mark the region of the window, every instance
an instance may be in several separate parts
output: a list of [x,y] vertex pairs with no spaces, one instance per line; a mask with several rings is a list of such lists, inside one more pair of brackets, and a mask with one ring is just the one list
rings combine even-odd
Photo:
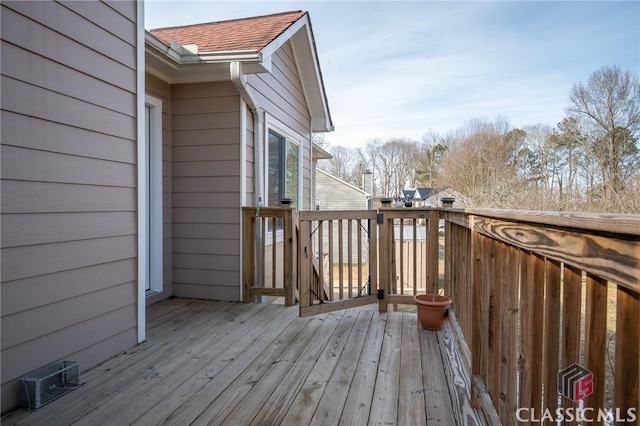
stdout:
[[292,200],[292,205],[299,209],[299,145],[293,141],[272,130],[269,130],[268,137],[268,182],[267,197],[268,205],[272,207],[276,207],[280,205],[280,200],[287,198]]

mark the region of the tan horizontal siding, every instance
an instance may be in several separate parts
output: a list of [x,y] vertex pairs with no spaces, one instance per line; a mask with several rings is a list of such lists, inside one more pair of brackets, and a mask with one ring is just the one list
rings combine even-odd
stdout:
[[[8,181],[4,180],[1,187],[2,199],[2,213],[47,213],[102,211],[136,211],[136,188],[130,188],[52,183],[19,181]],[[3,158],[6,162],[10,159]]]
[[[0,22],[2,29],[2,40],[21,47],[43,57],[50,58],[72,69],[77,70],[135,94],[136,83],[135,72],[129,67],[123,66],[109,57],[76,41],[65,36],[6,7],[7,2],[3,2],[0,17]],[[11,2],[12,6],[16,4],[38,4],[35,2]],[[85,34],[83,39],[92,35]]]
[[[194,100],[203,98],[207,98],[214,102],[219,98],[225,98],[231,96],[239,96],[236,88],[229,81],[224,83],[212,83],[190,84],[181,84],[172,86],[172,97],[174,101],[183,100]],[[224,99],[226,105],[229,105],[228,99]]]
[[0,119],[2,123],[1,132],[3,145],[16,146],[73,155],[83,157],[107,160],[126,163],[135,164],[136,152],[136,141],[125,138],[119,138],[109,135],[92,132],[86,129],[58,125],[57,123],[3,110]]
[[62,4],[67,8],[84,17],[104,30],[121,39],[126,43],[129,43],[136,38],[135,26],[131,25],[132,21],[136,15],[132,15],[127,18],[104,2],[96,1],[92,2],[78,1],[66,1]]
[[267,73],[249,76],[247,80],[259,99],[259,103],[269,115],[274,117],[295,132],[302,136],[302,181],[301,208],[306,209],[313,205],[311,174],[311,144],[310,140],[311,130],[310,115],[295,62],[291,47],[288,42],[278,50],[272,57],[272,73]]
[[[29,310],[3,316],[2,341],[3,349],[8,349],[12,347],[74,325],[107,313],[119,308],[136,297],[136,282],[130,282],[109,287],[99,292],[99,298],[94,294],[85,294],[53,304],[43,305]],[[48,321],[32,323],[30,327],[21,327],[21,325],[30,323],[28,319],[36,317],[48,318]]]
[[235,209],[239,204],[239,193],[174,193],[172,196],[174,204],[182,206],[184,208],[228,208]]
[[206,192],[227,193],[238,193],[240,184],[239,180],[239,176],[221,176],[219,177],[188,177],[190,178],[176,177],[173,178],[173,188],[174,192],[197,192],[202,193]]
[[[120,333],[135,329],[136,317],[136,309],[135,304],[128,304],[117,309],[83,322],[77,322],[71,326],[64,329],[49,333],[41,337],[7,349],[3,351],[2,373],[3,381],[17,378],[22,374],[27,373],[33,369],[32,365],[44,365],[59,359],[65,359],[73,354]],[[84,369],[88,366],[84,364],[80,367]],[[16,374],[17,370],[25,372]],[[116,354],[121,348],[117,348]],[[81,340],[78,336],[82,336]]]
[[136,236],[117,236],[113,237],[20,247],[7,248],[2,250],[2,279],[8,281],[52,273],[136,257],[137,241]]
[[236,271],[236,266],[240,261],[239,256],[223,255],[193,254],[182,254],[178,253],[174,255],[174,267],[180,269],[216,270],[219,271]]
[[[136,166],[132,164],[80,157],[68,154],[61,154],[25,148],[3,145],[0,154],[3,159],[7,158],[12,161],[2,161],[2,168],[0,172],[3,179],[63,183],[73,183],[87,185],[134,187],[137,179]],[[25,168],[23,164],[29,164],[30,168]]]
[[69,270],[12,281],[3,280],[2,285],[3,294],[12,295],[1,299],[1,309],[3,315],[10,315],[36,307],[51,304],[77,296],[101,291],[112,286],[129,282],[136,273],[137,264],[134,258],[127,259]]
[[174,116],[225,113],[235,112],[240,110],[240,105],[238,101],[238,94],[237,93],[227,96],[216,96],[216,101],[212,103],[210,98],[182,99],[177,99],[173,102],[172,109]]
[[173,245],[174,254],[201,254],[226,255],[231,256],[239,254],[240,243],[237,239],[219,239],[197,238],[174,238]]
[[213,224],[191,223],[174,223],[172,227],[173,233],[175,235],[179,235],[185,239],[210,239],[217,238],[225,240],[231,240],[236,238],[240,233],[240,224]]
[[239,281],[239,271],[232,271],[226,270],[222,271],[218,270],[203,270],[190,268],[188,269],[174,268],[174,279],[176,283],[179,283],[213,287],[212,291],[218,287],[227,287],[236,286],[239,292],[240,287],[235,284]]
[[3,61],[3,74],[14,79],[93,104],[129,115],[135,115],[135,94],[129,92],[76,70],[71,69],[52,60],[31,54],[29,51],[8,43],[2,43],[2,56],[11,57],[11,61]]
[[174,147],[207,145],[230,145],[239,141],[240,134],[239,127],[235,128],[216,129],[215,134],[215,138],[211,136],[211,130],[182,130],[180,131],[174,130],[172,134],[172,144]]
[[136,127],[135,117],[130,116],[86,102],[82,102],[70,97],[3,76],[1,81],[3,94],[3,109],[14,112],[70,126],[83,128],[97,132],[122,138],[126,138],[135,135]]
[[71,241],[93,239],[113,236],[136,235],[136,212],[97,212],[95,213],[71,213],[49,214],[41,213],[25,215],[21,214],[6,214],[2,216],[1,231],[1,244],[2,248]]
[[238,161],[240,159],[239,148],[239,140],[232,144],[199,146],[184,146],[174,147],[172,151],[172,157],[173,163],[186,162],[196,162],[209,161],[213,168],[219,161],[232,160],[236,163],[236,175],[238,175],[239,166]]
[[[59,3],[51,1],[40,1],[30,5],[25,2],[16,2],[12,1],[5,3],[7,7],[21,14],[28,14],[31,20],[49,28],[59,34],[76,41],[90,49],[100,53],[131,69],[135,69],[136,56],[135,51],[135,39],[128,43],[99,27],[87,19],[78,19],[78,15]],[[88,37],[89,34],[99,34],[99,36]]]
[[1,197],[2,295],[2,410],[6,411],[18,404],[18,377],[61,359],[81,361],[81,369],[85,370],[136,343],[137,257],[137,215],[136,2],[120,2],[115,8],[100,2],[71,3],[49,2],[2,2],[0,14],[2,59],[1,80]]
[[[172,213],[173,286],[174,294],[179,296],[234,300],[239,300],[240,278],[240,170],[240,97],[233,84],[218,83],[174,85],[172,89]],[[228,286],[235,287],[234,291],[227,290]]]
[[173,129],[177,131],[184,130],[210,130],[230,128],[238,128],[239,124],[239,118],[237,112],[231,112],[229,113],[215,113],[203,114],[187,115],[173,116],[172,123]]
[[239,208],[224,208],[220,207],[210,208],[182,208],[174,207],[172,211],[173,219],[174,223],[206,223],[229,224],[239,224],[240,221],[238,216]]

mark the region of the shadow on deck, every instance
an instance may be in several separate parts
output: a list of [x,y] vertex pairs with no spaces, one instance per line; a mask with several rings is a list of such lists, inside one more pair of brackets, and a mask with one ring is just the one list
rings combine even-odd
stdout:
[[270,304],[248,304],[171,298],[147,308],[147,341],[82,374],[80,388],[36,411],[18,410],[2,418],[2,425],[63,424],[128,424],[147,425],[160,424],[299,425],[370,424],[419,425],[435,423],[467,425],[484,424],[479,413],[471,408],[469,379],[463,366],[449,324],[440,332],[426,331],[420,327],[415,313],[379,313],[376,305],[304,318],[298,318],[298,307],[287,307]]

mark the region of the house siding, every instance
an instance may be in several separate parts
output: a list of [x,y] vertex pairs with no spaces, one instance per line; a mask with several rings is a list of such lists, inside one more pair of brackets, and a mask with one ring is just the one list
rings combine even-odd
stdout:
[[248,76],[248,81],[258,98],[258,102],[265,111],[302,137],[302,179],[301,210],[307,210],[312,206],[311,193],[311,120],[290,42],[288,42],[272,55],[272,72]]
[[241,99],[235,87],[229,82],[182,84],[172,86],[172,141],[171,152],[173,283],[173,294],[177,296],[225,300],[240,300],[240,190],[240,107]]
[[172,286],[173,274],[172,237],[172,218],[171,213],[172,191],[172,181],[171,146],[172,136],[171,132],[172,116],[172,110],[171,85],[153,75],[146,73],[145,78],[145,88],[147,94],[162,100],[162,197],[163,213],[162,211],[163,255],[163,288],[162,292],[147,297],[147,304],[155,303],[172,295],[173,291]]
[[137,19],[135,2],[2,2],[0,13],[2,31],[1,154],[1,244],[2,412],[13,409],[18,403],[20,377],[47,364],[61,360],[78,360],[83,371],[137,343],[136,301],[137,284],[136,187],[136,39]]

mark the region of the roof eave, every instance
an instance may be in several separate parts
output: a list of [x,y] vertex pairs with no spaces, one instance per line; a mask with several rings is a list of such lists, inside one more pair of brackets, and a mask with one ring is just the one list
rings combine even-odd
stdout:
[[228,79],[228,63],[233,62],[243,62],[245,72],[252,73],[271,72],[271,57],[265,58],[261,51],[255,50],[222,51],[214,52],[204,52],[194,53],[175,42],[167,44],[146,30],[145,35],[145,48],[147,56],[147,71],[171,83],[201,82],[208,81],[217,81]]

